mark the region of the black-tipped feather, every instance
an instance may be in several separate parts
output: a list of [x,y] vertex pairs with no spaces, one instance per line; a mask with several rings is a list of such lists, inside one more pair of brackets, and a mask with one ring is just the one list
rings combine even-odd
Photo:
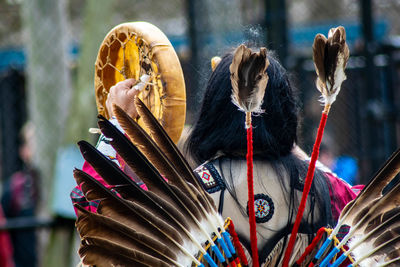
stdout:
[[350,224],[358,214],[358,212],[366,207],[370,206],[371,202],[376,199],[382,197],[382,193],[384,189],[393,179],[400,171],[400,149],[393,153],[392,155],[381,168],[360,193],[356,199],[351,202],[345,207],[341,213],[340,218],[346,224]]
[[[125,185],[129,184],[130,186],[125,190],[130,190],[131,197],[135,197],[137,201],[148,206],[152,210],[156,210],[158,209],[164,211],[163,207],[154,199],[153,199],[128,176],[117,167],[115,163],[114,163],[109,160],[90,144],[84,141],[78,143],[80,147],[82,154],[87,162],[91,165],[100,176],[110,185],[115,186]],[[168,213],[169,218],[174,221],[183,217],[181,216],[175,217]],[[187,221],[180,222],[188,228],[188,224],[189,225]],[[180,207],[176,205],[170,205],[170,207],[178,208]],[[98,181],[94,180],[93,182],[97,182],[100,186],[101,185]],[[170,200],[169,196],[165,201]],[[192,218],[188,217],[186,220]],[[86,177],[83,174],[82,177]],[[118,187],[114,188],[118,190]],[[180,211],[179,209],[175,213]],[[81,181],[76,181],[79,183]],[[195,227],[194,225],[191,226]]]
[[186,198],[187,202],[183,202],[184,199],[177,197],[174,190],[171,189],[171,187],[160,174],[157,170],[137,148],[113,125],[106,119],[100,117],[98,124],[104,135],[112,139],[110,142],[119,154],[132,169],[144,182],[149,189],[163,197],[166,200],[168,200],[172,203],[180,203],[181,208],[186,210],[188,214],[193,214],[197,220],[201,220],[204,217],[191,199]]
[[179,187],[185,194],[193,199],[202,203],[207,212],[209,212],[209,206],[205,204],[206,200],[197,192],[198,190],[191,189],[187,182],[182,177],[183,174],[178,173],[176,169],[150,136],[124,111],[116,105],[114,105],[114,112],[119,123],[131,140],[155,167],[167,178],[169,183]]
[[[172,265],[164,261],[150,255],[143,253],[140,251],[126,248],[117,243],[114,243],[106,239],[97,237],[87,237],[82,240],[82,244],[79,250],[79,254],[83,257],[83,262],[88,265],[105,266],[140,266],[141,263],[144,266],[164,267],[168,267]],[[92,254],[88,254],[86,250],[92,250]],[[99,258],[103,258],[103,260],[99,262]],[[107,248],[106,250],[103,248]]]
[[[179,188],[172,189],[172,186],[168,185],[162,177],[158,174],[158,178],[153,176],[155,182],[157,182],[160,190],[164,190],[169,193],[163,195],[164,200],[173,199],[176,208],[186,215],[190,225],[190,230],[180,226],[180,230],[200,248],[201,246],[198,242],[203,242],[207,240],[211,243],[213,243],[209,235],[211,232],[209,220],[206,224],[207,218],[202,218],[199,220],[193,215],[193,211],[196,211],[196,207],[193,204],[192,200],[178,197],[175,191],[180,190]],[[79,143],[85,158],[103,178],[106,181],[110,181],[112,185],[118,185],[114,182],[119,181],[123,185],[131,183],[132,185],[136,184],[113,163],[108,160],[98,151],[94,147],[89,144],[84,142],[85,143]],[[162,206],[153,199],[150,198],[146,193],[145,197],[158,205],[162,212],[168,216],[169,220],[176,221],[176,219],[170,214],[165,211]],[[112,129],[112,133],[117,131],[121,134],[112,124],[103,123],[106,125],[105,135],[107,136],[108,130]],[[118,142],[124,138],[118,138],[109,142],[114,145],[113,141],[118,143],[113,147],[117,147],[121,144]],[[195,237],[189,232],[193,230],[198,233]],[[105,177],[102,175],[111,175],[114,177]],[[191,202],[184,204],[184,200],[188,200]],[[106,170],[108,165],[112,171]],[[116,180],[115,176],[120,176]],[[158,173],[154,167],[155,173]],[[124,180],[129,180],[129,183],[128,183]],[[140,177],[145,181],[144,177]],[[113,189],[118,189],[117,186]],[[131,143],[130,146],[134,146]]]
[[[134,224],[144,230],[145,229],[149,228],[148,231],[158,231],[162,234],[162,230],[167,230],[166,236],[172,236],[181,243],[182,241],[178,232],[168,224],[161,222],[164,220],[158,220],[156,216],[153,217],[154,221],[159,224],[154,226],[154,223],[146,217],[147,213],[143,213],[143,208],[138,204],[132,205],[133,202],[129,203],[128,201],[117,196],[116,193],[108,189],[94,178],[84,172],[80,170],[74,170],[74,176],[78,183],[82,185],[83,192],[89,200],[97,200],[97,197],[93,198],[88,197],[86,190],[96,191],[96,194],[92,194],[92,196],[100,196],[99,212],[101,213],[101,207],[104,207],[104,203],[107,202],[111,206],[111,210],[117,211],[123,208],[128,211],[129,211],[137,216],[131,218]],[[151,200],[147,200],[146,205],[147,209],[162,212],[162,208],[158,206],[159,205]]]
[[161,242],[153,238],[149,235],[136,231],[135,228],[129,227],[111,218],[98,214],[90,212],[78,205],[74,205],[79,212],[78,219],[76,223],[78,231],[83,238],[95,236],[107,239],[131,249],[137,249],[155,257],[162,257],[164,261],[169,262],[171,265],[177,258],[175,252],[172,251],[170,246],[166,246],[165,242]]
[[[185,177],[188,182],[196,186],[196,187],[202,195],[206,197],[209,202],[214,203],[210,197],[204,193],[203,187],[199,183],[189,165],[173,142],[165,131],[143,102],[139,98],[135,98],[135,103],[137,110],[150,132],[152,137],[162,151],[167,157],[171,163],[176,169],[178,173]],[[213,208],[216,205],[212,204]]]

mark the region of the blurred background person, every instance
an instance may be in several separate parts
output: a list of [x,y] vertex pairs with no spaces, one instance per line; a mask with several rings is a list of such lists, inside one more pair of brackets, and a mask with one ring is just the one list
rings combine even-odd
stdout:
[[[25,217],[34,217],[39,199],[38,191],[39,177],[38,171],[32,165],[32,160],[34,152],[34,126],[29,122],[23,126],[20,137],[21,139],[21,145],[19,149],[19,154],[23,162],[23,169],[13,174],[4,184],[1,202],[5,215],[6,219]],[[19,229],[10,232],[13,248],[13,256],[16,267],[33,267],[37,266],[37,255],[36,236],[35,229]]]

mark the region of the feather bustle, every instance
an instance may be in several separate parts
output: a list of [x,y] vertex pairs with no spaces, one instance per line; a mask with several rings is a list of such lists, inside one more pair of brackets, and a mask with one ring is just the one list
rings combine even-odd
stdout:
[[[103,215],[117,220],[121,223],[133,228],[157,239],[172,248],[175,247],[175,250],[179,250],[179,246],[177,247],[179,242],[184,243],[179,234],[175,229],[170,226],[171,222],[165,222],[164,219],[158,219],[157,214],[150,214],[146,210],[149,208],[142,208],[137,204],[133,205],[122,199],[116,196],[116,194],[110,191],[93,178],[86,174],[84,178],[79,179],[83,184],[88,183],[93,183],[88,187],[92,190],[104,191],[100,195],[107,198],[102,198],[98,208],[98,212]],[[75,171],[75,176],[83,176],[81,171]],[[132,214],[136,214],[133,217]]]
[[149,265],[138,262],[126,257],[119,254],[114,254],[114,252],[110,251],[106,248],[95,244],[88,243],[86,239],[81,240],[81,245],[78,251],[79,256],[82,260],[82,263],[86,266],[96,266],[100,267],[119,266],[130,266],[147,267]]
[[[153,199],[143,190],[139,187],[124,173],[113,163],[105,158],[103,155],[87,142],[79,142],[82,153],[87,161],[92,165],[94,169],[98,172],[109,185],[130,184],[133,191],[132,193],[138,194],[138,201],[144,203],[148,206],[149,210],[158,210],[165,211],[160,204]],[[187,219],[191,220],[191,225],[196,228],[196,220],[192,217],[188,216]],[[185,208],[180,210],[183,214],[187,214],[187,212],[193,216],[192,212]],[[168,214],[169,219],[176,221],[177,218],[175,218],[170,214]],[[182,204],[182,200],[178,200],[176,204]],[[169,196],[166,200],[166,201],[171,200]],[[176,196],[174,200],[177,200]],[[177,205],[176,208],[180,208]]]

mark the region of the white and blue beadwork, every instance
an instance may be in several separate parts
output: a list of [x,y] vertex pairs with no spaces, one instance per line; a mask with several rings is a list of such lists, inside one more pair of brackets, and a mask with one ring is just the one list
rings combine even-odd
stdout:
[[[268,196],[264,194],[256,194],[254,197],[256,223],[264,223],[270,220],[272,217],[274,213],[274,204],[271,198]],[[247,206],[247,215],[248,213],[248,204]]]

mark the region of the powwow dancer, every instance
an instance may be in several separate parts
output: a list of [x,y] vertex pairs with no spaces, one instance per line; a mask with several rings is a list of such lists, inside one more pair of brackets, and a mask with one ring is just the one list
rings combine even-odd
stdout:
[[[201,113],[189,141],[189,149],[199,161],[208,161],[195,170],[200,176],[196,177],[171,140],[141,100],[135,99],[137,111],[150,135],[144,130],[118,106],[114,105],[113,110],[126,136],[103,117],[99,117],[99,127],[116,151],[148,187],[148,191],[142,189],[114,164],[86,142],[79,143],[83,156],[108,185],[108,189],[89,175],[79,170],[74,170],[74,176],[88,200],[100,200],[97,212],[91,212],[76,204],[78,219],[76,224],[82,240],[79,252],[84,264],[102,266],[239,266],[259,263],[263,266],[280,266],[296,214],[306,172],[306,164],[292,153],[296,142],[297,107],[292,88],[282,67],[266,50],[262,49],[258,53],[241,46],[234,54],[224,56],[210,77]],[[375,248],[364,255],[354,254],[357,264],[380,261],[382,266],[394,266],[399,263],[398,246],[398,218],[399,184],[382,197],[383,187],[393,179],[400,169],[400,158],[397,151],[389,160],[357,198],[348,205],[342,213],[337,228],[346,223],[350,228],[349,236],[362,236],[348,250],[354,252],[362,245],[370,244]],[[332,250],[324,245],[321,249],[320,257],[314,257],[328,229],[318,227],[334,226],[336,220],[332,214],[332,207],[340,205],[330,199],[329,195],[343,197],[336,191],[345,192],[345,185],[317,170],[310,191],[309,200],[305,206],[305,215],[300,216],[300,234],[296,235],[294,253],[289,252],[289,264],[305,266],[331,261],[326,251]],[[250,116],[253,129],[247,139],[255,148],[248,154],[245,136],[244,115],[231,101],[231,88],[235,86],[232,79],[237,81],[236,103],[247,112],[254,112],[252,108],[245,108],[239,103],[248,103],[248,96],[253,97],[254,87],[258,90],[253,103],[262,104],[258,114]],[[257,242],[250,234],[246,207],[250,205],[254,205],[257,225]],[[246,198],[248,177],[246,167],[253,165],[254,203]],[[250,252],[251,241],[259,253],[259,258],[252,261],[250,256],[245,254],[243,246]],[[339,229],[334,229],[327,240],[335,240]],[[343,244],[339,244],[329,253],[342,250]],[[335,185],[337,190],[329,190],[329,183]],[[345,258],[351,254],[345,251],[340,258]],[[331,61],[323,61],[325,69],[332,67],[326,65]],[[345,40],[345,36],[340,35],[339,41]],[[335,44],[337,36],[330,41]],[[316,233],[316,239],[310,241]]]
[[[252,116],[253,133],[254,177],[254,189],[257,229],[257,237],[260,263],[267,262],[273,266],[281,261],[283,250],[290,234],[303,188],[308,163],[297,157],[294,152],[297,139],[298,117],[298,103],[292,86],[284,69],[269,51],[266,56],[269,62],[266,72],[269,78],[265,89],[265,95],[261,95],[261,100],[255,100],[251,103],[262,103],[258,113]],[[249,53],[249,49],[242,46],[236,50],[235,55],[229,54],[223,57],[213,72],[208,83],[199,117],[188,140],[188,148],[194,158],[199,162],[206,162],[196,169],[203,182],[206,189],[212,196],[223,216],[231,216],[241,242],[248,252],[250,251],[251,237],[249,233],[248,219],[249,215],[247,191],[246,134],[244,127],[244,115],[231,100],[232,89],[231,72],[237,54]],[[322,171],[317,171],[306,213],[301,222],[302,226],[293,259],[298,258],[311,241],[309,237],[321,227],[334,224],[338,217],[338,213],[346,204],[356,196],[348,185],[333,175],[326,177]],[[247,82],[252,86],[262,79],[257,72],[257,65],[242,63],[241,70],[233,76],[250,79],[252,74],[254,82]],[[243,77],[246,73],[249,77]]]

